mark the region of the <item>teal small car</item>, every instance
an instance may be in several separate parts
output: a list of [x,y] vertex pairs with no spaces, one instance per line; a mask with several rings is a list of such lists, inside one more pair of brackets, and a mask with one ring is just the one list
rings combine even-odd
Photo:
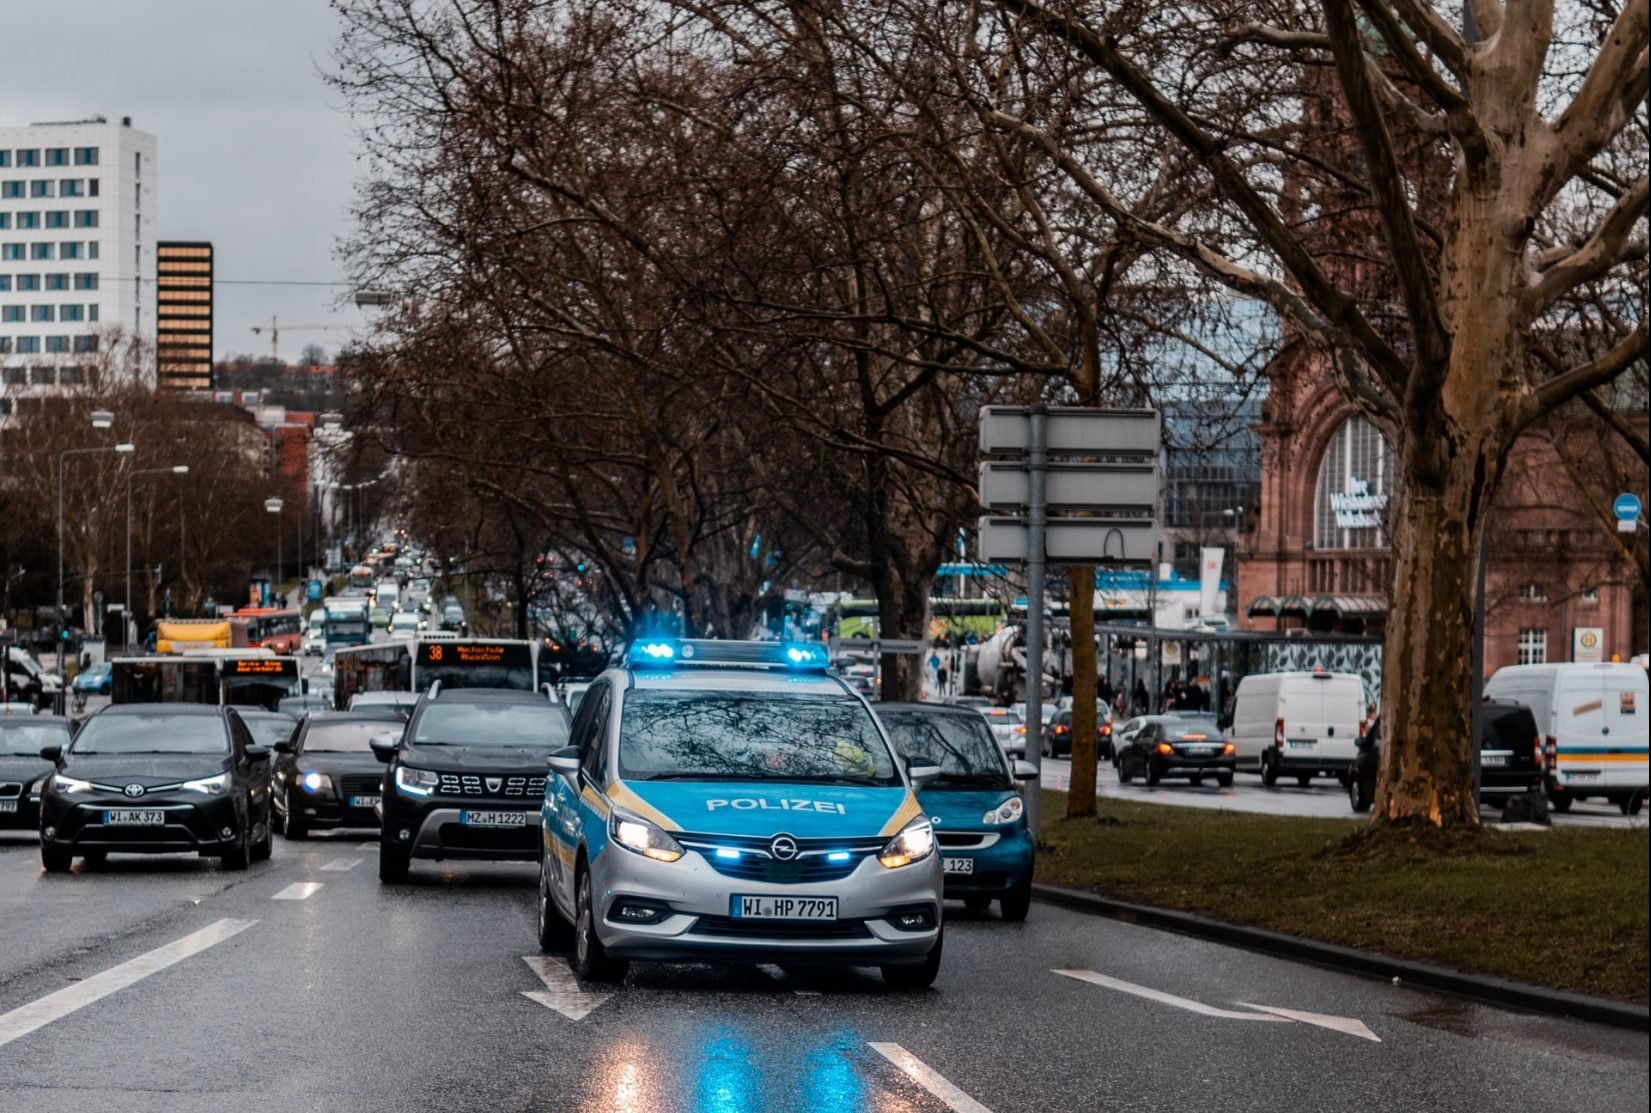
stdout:
[[1036,775],[1032,766],[1024,761],[1009,761],[988,724],[975,708],[923,703],[873,703],[873,707],[900,755],[912,766],[939,766],[939,776],[927,779],[917,798],[930,819],[941,855],[945,898],[962,900],[969,910],[984,911],[996,899],[1005,921],[1023,921],[1029,912],[1035,846],[1027,825],[1020,783]]

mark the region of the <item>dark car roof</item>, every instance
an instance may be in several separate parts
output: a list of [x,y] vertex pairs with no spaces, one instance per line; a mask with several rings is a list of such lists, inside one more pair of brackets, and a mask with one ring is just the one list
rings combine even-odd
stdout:
[[0,729],[12,726],[60,725],[68,729],[70,722],[65,716],[45,715],[20,716],[0,716]]

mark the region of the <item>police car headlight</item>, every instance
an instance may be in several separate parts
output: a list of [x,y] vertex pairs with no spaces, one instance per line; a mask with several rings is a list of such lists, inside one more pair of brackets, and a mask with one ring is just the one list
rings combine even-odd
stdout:
[[207,795],[221,795],[227,790],[230,778],[227,772],[216,776],[185,782],[180,786],[183,790],[196,792]]
[[52,779],[52,786],[55,791],[66,794],[72,794],[92,791],[92,786],[90,782],[65,776],[61,774],[55,774]]
[[986,812],[983,818],[983,823],[990,825],[1000,825],[1012,823],[1021,819],[1024,809],[1023,802],[1019,796],[1013,796],[1006,800],[998,806]]
[[619,844],[634,852],[658,861],[673,862],[683,857],[684,851],[680,844],[669,834],[654,824],[642,819],[615,811],[610,815],[610,836]]
[[899,868],[927,858],[933,851],[934,845],[933,831],[929,820],[920,817],[909,823],[881,849],[878,860],[886,868]]
[[400,790],[408,794],[419,796],[429,796],[441,780],[436,773],[403,765],[396,768],[395,784]]

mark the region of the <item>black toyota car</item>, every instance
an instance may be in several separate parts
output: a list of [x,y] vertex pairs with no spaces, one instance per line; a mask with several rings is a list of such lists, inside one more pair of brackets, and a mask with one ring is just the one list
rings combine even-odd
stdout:
[[548,694],[498,689],[444,689],[439,680],[426,692],[400,736],[373,738],[372,750],[387,766],[383,780],[379,874],[382,882],[405,881],[412,858],[535,861],[540,845],[538,817],[544,794],[548,754],[567,745],[570,724],[565,708]]
[[40,751],[47,746],[66,746],[70,738],[69,724],[65,718],[53,716],[0,716],[0,829],[25,829],[31,831],[38,829],[40,796],[43,781],[53,773],[53,766],[41,756]]
[[173,704],[124,704],[105,707],[85,721],[67,746],[49,745],[39,754],[57,767],[47,779],[40,805],[42,863],[48,872],[67,872],[75,856],[99,860],[111,852],[192,852],[221,859],[226,869],[246,869],[248,862],[268,858],[271,849],[269,749],[259,746],[234,708]]
[[303,839],[311,829],[343,827],[377,828],[384,768],[369,745],[375,737],[400,734],[406,722],[394,708],[384,707],[369,712],[311,713],[304,718],[293,739],[274,745],[274,826],[289,839]]

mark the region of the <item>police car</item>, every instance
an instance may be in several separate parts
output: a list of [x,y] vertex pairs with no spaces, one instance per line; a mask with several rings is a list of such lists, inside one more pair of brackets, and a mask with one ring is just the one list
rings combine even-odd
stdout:
[[941,866],[933,832],[913,789],[940,770],[902,764],[866,702],[829,671],[822,647],[778,643],[656,640],[634,643],[623,666],[603,673],[583,696],[568,747],[552,755],[542,811],[538,933],[543,950],[571,949],[570,966],[584,980],[615,981],[624,978],[630,960],[872,965],[896,988],[923,988],[934,982],[942,955]]

